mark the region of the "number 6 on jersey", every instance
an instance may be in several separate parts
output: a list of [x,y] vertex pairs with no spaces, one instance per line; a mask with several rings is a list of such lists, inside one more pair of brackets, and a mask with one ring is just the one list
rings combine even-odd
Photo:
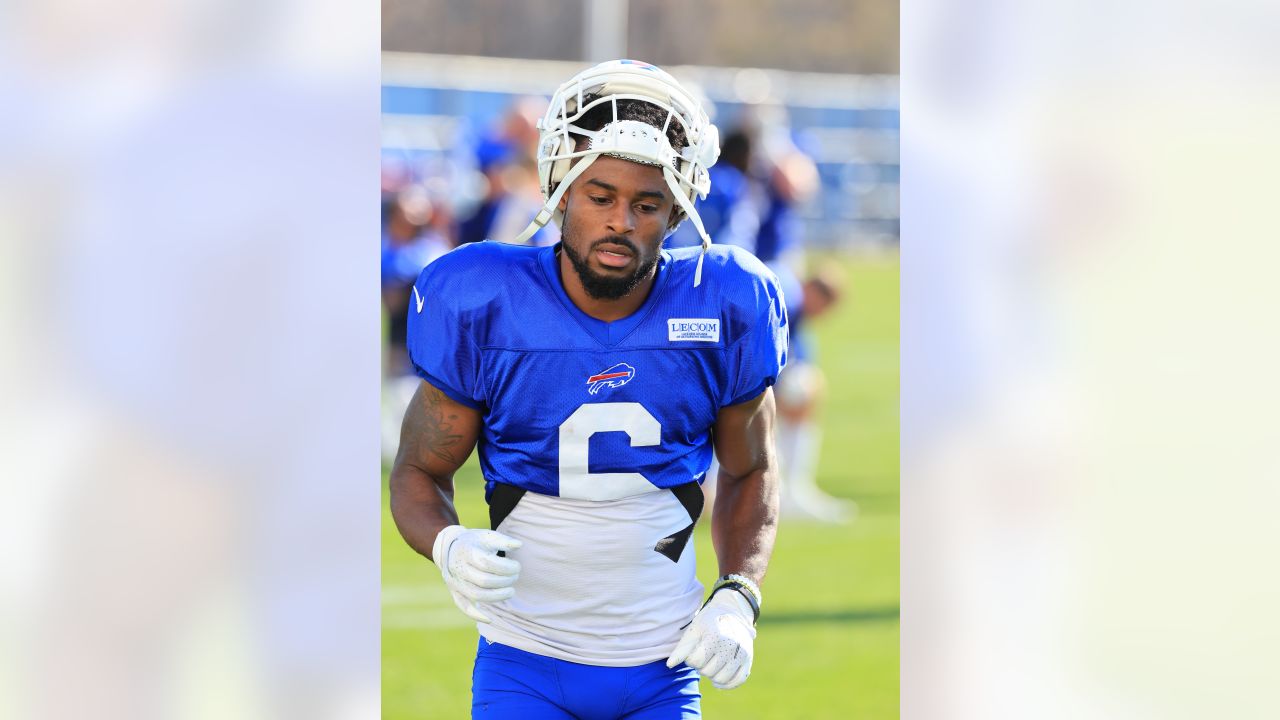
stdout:
[[589,403],[581,406],[559,426],[559,497],[595,501],[612,500],[650,492],[657,488],[639,473],[589,473],[589,440],[595,433],[620,431],[628,434],[632,448],[660,445],[661,423],[640,404],[634,402]]

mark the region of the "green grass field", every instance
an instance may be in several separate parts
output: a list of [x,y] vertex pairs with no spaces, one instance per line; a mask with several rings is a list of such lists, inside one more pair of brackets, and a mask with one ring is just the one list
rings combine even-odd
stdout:
[[[877,720],[899,717],[898,261],[895,255],[866,258],[827,258],[844,266],[848,281],[845,303],[816,323],[820,363],[827,375],[830,395],[823,413],[824,441],[818,483],[830,493],[854,499],[861,509],[855,523],[838,527],[783,522],[764,589],[765,600],[752,676],[742,688],[722,693],[703,681],[703,711],[706,718]],[[387,509],[384,473],[382,689],[383,717],[392,720],[470,718],[470,674],[477,637],[474,625],[454,607],[433,564],[409,550],[398,535]],[[488,527],[482,481],[474,457],[457,476],[459,513],[465,526]],[[696,532],[700,579],[708,585],[717,575],[705,515]]]

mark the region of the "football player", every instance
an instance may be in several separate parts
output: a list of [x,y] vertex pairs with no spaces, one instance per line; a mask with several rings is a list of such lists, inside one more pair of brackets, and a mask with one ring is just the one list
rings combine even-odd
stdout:
[[[394,519],[407,544],[436,563],[458,607],[477,622],[480,636],[473,678],[473,717],[669,720],[700,717],[699,674],[725,690],[741,685],[750,674],[764,573],[774,544],[778,506],[771,388],[787,359],[787,318],[777,280],[759,260],[737,247],[712,246],[691,203],[709,189],[708,168],[718,159],[718,133],[694,99],[667,73],[646,63],[621,59],[589,68],[558,89],[540,123],[539,172],[546,203],[520,241],[554,218],[561,227],[561,242],[544,248],[489,242],[461,246],[427,267],[414,285],[407,332],[411,361],[423,381],[404,419],[400,449],[390,478]],[[711,530],[721,576],[704,602],[690,538],[703,507],[700,489],[714,453],[721,462]],[[454,473],[478,445],[491,528],[462,528],[453,505]],[[698,229],[702,246],[664,251],[662,241],[687,216]]]

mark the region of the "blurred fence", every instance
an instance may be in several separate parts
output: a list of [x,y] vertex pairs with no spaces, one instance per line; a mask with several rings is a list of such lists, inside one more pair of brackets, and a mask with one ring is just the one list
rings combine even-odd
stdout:
[[[814,247],[897,246],[899,230],[899,100],[897,75],[862,76],[697,66],[664,67],[682,82],[696,86],[714,105],[715,119],[722,129],[734,123],[746,106],[768,102],[785,109],[793,141],[816,161],[822,189],[801,208],[807,244]],[[441,178],[450,184],[449,192],[457,203],[465,205],[476,192],[469,179],[469,139],[485,131],[519,96],[544,96],[585,67],[585,63],[384,52],[383,56],[382,103],[384,163],[398,163],[418,178]]]

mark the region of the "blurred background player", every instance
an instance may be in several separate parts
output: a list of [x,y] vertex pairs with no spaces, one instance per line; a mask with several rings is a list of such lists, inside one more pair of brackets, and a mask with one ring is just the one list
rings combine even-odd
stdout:
[[[426,265],[456,246],[490,239],[511,241],[543,204],[537,173],[536,149],[539,135],[535,123],[547,107],[545,99],[523,96],[514,98],[483,135],[471,145],[464,143],[457,160],[417,161],[397,155],[383,156],[383,196],[382,289],[388,324],[384,369],[382,413],[382,457],[388,464],[394,459],[399,441],[400,422],[418,384],[405,350],[405,328],[412,283]],[[548,246],[560,240],[557,226],[542,227],[533,237],[531,244]],[[457,175],[470,175],[472,182],[457,182]],[[454,198],[444,189],[461,186]],[[455,219],[451,207],[459,206],[460,217]]]
[[816,481],[821,447],[821,430],[814,413],[825,392],[825,381],[814,357],[814,336],[807,322],[823,315],[839,300],[842,281],[835,269],[827,269],[802,282],[808,260],[800,209],[813,198],[820,188],[819,175],[812,157],[795,141],[784,106],[772,102],[749,107],[744,119],[745,132],[760,149],[755,169],[762,191],[763,207],[753,250],[780,279],[797,343],[792,362],[779,378],[779,419],[776,430],[781,478],[780,486],[782,515],[787,519],[840,523],[852,520],[856,506],[850,501],[830,496],[819,488]]
[[[546,100],[532,97],[521,97],[514,100],[488,133],[481,138],[475,148],[476,163],[484,179],[484,195],[474,210],[458,224],[459,245],[491,239],[508,243],[519,234],[542,205],[543,200],[538,180],[536,154],[539,135],[536,123],[546,109]],[[539,229],[530,243],[535,245],[552,245],[559,240],[558,227],[549,225]]]
[[434,223],[435,207],[424,188],[415,185],[401,191],[386,205],[381,247],[381,281],[383,302],[389,317],[389,340],[386,361],[389,375],[397,375],[409,373],[405,348],[405,327],[410,298],[410,287],[422,269],[433,260],[449,250],[452,246],[443,228]]
[[393,460],[398,440],[399,422],[417,385],[409,363],[406,342],[407,315],[412,299],[411,286],[423,268],[452,247],[448,235],[447,214],[438,211],[422,185],[408,185],[384,201],[380,270],[382,299],[388,320],[387,335],[383,356],[382,449],[384,461]]
[[[734,245],[754,252],[760,221],[761,200],[752,193],[758,191],[752,176],[752,140],[742,129],[736,129],[727,133],[722,140],[720,160],[710,169],[711,189],[706,197],[695,204],[703,220],[705,230],[716,243]],[[666,247],[673,248],[693,246],[701,243],[696,229],[690,224],[682,224],[666,241]]]
[[851,500],[831,496],[817,486],[817,473],[821,447],[822,433],[817,411],[826,393],[825,377],[817,361],[812,321],[828,312],[840,301],[844,282],[840,272],[831,265],[803,281],[801,302],[790,318],[792,343],[788,366],[780,376],[776,390],[778,413],[775,434],[779,457],[781,506],[783,518],[838,523],[851,521],[856,513],[856,504]]
[[[764,262],[779,278],[795,335],[803,330],[796,318],[817,318],[839,299],[841,280],[833,270],[801,282],[805,265],[804,229],[799,209],[816,195],[820,181],[814,161],[793,139],[785,108],[773,102],[744,106],[735,128],[725,134],[720,161],[711,168],[712,188],[707,197],[696,205],[714,242],[742,247]],[[808,350],[794,367],[790,364],[779,379],[779,419],[777,427],[783,518],[837,523],[852,519],[856,506],[850,501],[830,496],[817,486],[816,478],[822,435],[813,415],[826,389],[821,372]],[[667,240],[667,247],[683,247],[700,242],[694,229],[685,224]],[[709,500],[714,497],[714,481],[703,484]],[[813,346],[812,333],[808,333],[807,346]]]

